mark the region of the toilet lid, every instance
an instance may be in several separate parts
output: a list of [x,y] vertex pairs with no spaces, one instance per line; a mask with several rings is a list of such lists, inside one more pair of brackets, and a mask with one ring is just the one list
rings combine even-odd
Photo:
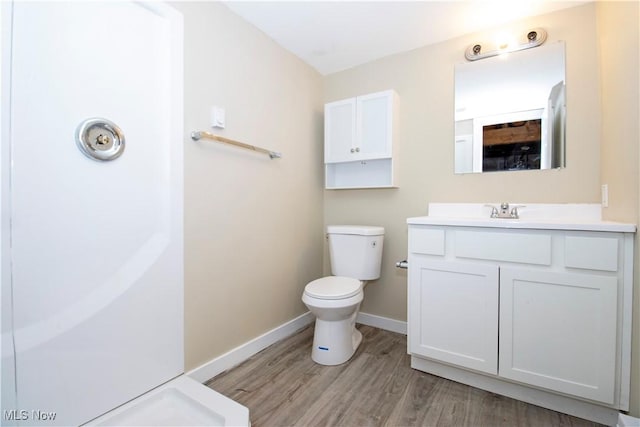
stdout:
[[315,280],[306,285],[305,292],[308,296],[320,299],[344,299],[358,294],[362,288],[361,283],[359,280],[352,278],[337,276],[330,276]]

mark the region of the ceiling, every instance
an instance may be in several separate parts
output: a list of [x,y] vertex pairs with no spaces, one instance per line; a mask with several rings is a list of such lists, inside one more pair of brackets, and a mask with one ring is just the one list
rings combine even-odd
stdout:
[[538,15],[583,4],[587,1],[517,0],[452,0],[448,1],[227,1],[225,6],[261,30],[279,44],[325,75],[353,67],[379,58],[457,37],[525,17]]

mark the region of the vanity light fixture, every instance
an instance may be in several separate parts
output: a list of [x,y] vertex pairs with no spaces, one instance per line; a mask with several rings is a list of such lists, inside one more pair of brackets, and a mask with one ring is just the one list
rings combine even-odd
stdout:
[[535,28],[526,32],[525,37],[515,45],[502,45],[495,49],[489,51],[483,52],[483,46],[480,44],[473,44],[468,47],[465,52],[466,60],[473,61],[503,54],[536,47],[541,45],[546,41],[547,35],[546,31],[541,28]]

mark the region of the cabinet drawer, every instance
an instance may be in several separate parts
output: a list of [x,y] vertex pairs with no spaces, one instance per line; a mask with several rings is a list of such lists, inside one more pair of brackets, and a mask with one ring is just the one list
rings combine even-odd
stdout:
[[444,256],[445,252],[445,231],[441,229],[420,229],[416,228],[411,230],[409,234],[409,252],[430,255],[437,255]]
[[457,230],[455,234],[455,257],[512,262],[541,265],[551,265],[551,236],[542,234],[520,233],[511,232],[507,233]]
[[565,239],[565,266],[575,268],[616,272],[618,268],[618,239],[614,238],[574,236],[567,236]]

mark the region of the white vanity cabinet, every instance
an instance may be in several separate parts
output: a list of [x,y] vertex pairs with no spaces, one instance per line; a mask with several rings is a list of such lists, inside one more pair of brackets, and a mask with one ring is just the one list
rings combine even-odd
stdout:
[[326,188],[347,188],[392,187],[396,184],[393,166],[394,152],[394,135],[397,130],[397,95],[393,90],[388,90],[325,104],[325,158]]
[[526,228],[526,223],[509,222],[507,227],[500,227],[499,220],[493,220],[490,227],[467,225],[446,225],[446,221],[409,218],[408,294],[408,350],[412,357],[412,367],[553,409],[602,422],[609,421],[617,409],[627,410],[629,401],[632,272],[633,264],[633,232],[571,229],[554,226],[550,229]]

